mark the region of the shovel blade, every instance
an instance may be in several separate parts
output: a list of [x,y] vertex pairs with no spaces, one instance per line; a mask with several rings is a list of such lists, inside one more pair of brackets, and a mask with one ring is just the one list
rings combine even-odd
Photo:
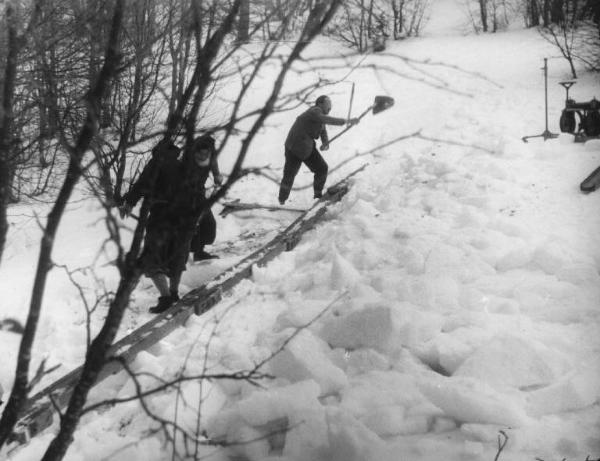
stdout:
[[394,105],[394,98],[387,96],[379,95],[375,97],[372,112],[374,114],[376,114],[385,110],[386,110]]

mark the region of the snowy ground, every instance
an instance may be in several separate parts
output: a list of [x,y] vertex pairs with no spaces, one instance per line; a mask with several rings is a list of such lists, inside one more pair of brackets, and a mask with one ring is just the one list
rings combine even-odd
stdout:
[[[185,367],[187,374],[247,369],[271,354],[300,327],[310,323],[264,369],[277,379],[262,382],[262,389],[237,381],[195,382],[182,385],[182,399],[169,392],[148,399],[148,405],[159,417],[176,420],[193,432],[197,426],[215,439],[239,443],[227,450],[199,448],[205,459],[295,460],[494,460],[499,429],[509,437],[500,459],[581,460],[600,457],[600,340],[598,336],[600,299],[600,192],[581,194],[578,183],[600,164],[600,140],[575,145],[571,136],[522,143],[521,137],[544,131],[542,57],[549,57],[550,130],[556,131],[564,94],[557,82],[569,78],[567,66],[533,30],[476,37],[437,36],[389,44],[388,52],[430,63],[410,66],[392,56],[371,56],[364,62],[393,67],[399,73],[358,71],[351,75],[357,89],[353,114],[368,106],[376,93],[394,96],[397,105],[382,114],[368,116],[325,154],[331,166],[395,139],[421,130],[419,135],[356,158],[332,174],[330,182],[366,161],[370,166],[357,178],[349,194],[329,212],[327,221],[305,236],[299,246],[258,270],[212,311],[188,324],[135,360],[134,367],[169,379]],[[86,416],[66,459],[167,459],[162,436],[149,431],[156,426],[135,402]],[[84,313],[76,291],[59,269],[51,274],[34,357],[63,365],[48,381],[81,363],[85,336]],[[2,316],[24,319],[37,247],[37,225],[30,209],[14,207],[8,250],[0,268]],[[104,233],[94,205],[75,203],[62,226],[54,261],[74,269],[95,258]],[[237,235],[269,234],[294,214],[257,213],[219,218],[219,249]],[[249,163],[281,169],[283,139],[295,113],[276,116],[255,146]],[[120,336],[149,318],[146,310],[157,294],[146,280],[138,288]],[[277,185],[258,177],[240,183],[230,195],[274,204]],[[192,267],[184,276],[184,291],[200,284],[240,256],[225,254],[221,261]],[[0,330],[5,360],[0,375],[0,384],[9,390],[19,336]],[[93,399],[129,396],[135,389],[121,373],[94,389]],[[15,460],[38,459],[52,437],[51,430],[8,456]],[[570,93],[577,101],[600,97],[599,77],[584,75]],[[333,115],[345,115],[349,86],[341,83],[333,92]],[[290,206],[309,206],[310,191],[294,191]],[[108,287],[115,281],[112,269],[97,270]],[[314,53],[336,46],[320,40],[312,49]],[[297,184],[309,184],[310,176],[303,171]],[[272,434],[287,425],[285,436]]]

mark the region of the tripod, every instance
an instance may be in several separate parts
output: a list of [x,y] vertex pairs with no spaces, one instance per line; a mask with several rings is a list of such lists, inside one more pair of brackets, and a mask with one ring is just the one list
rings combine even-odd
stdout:
[[536,135],[526,136],[522,137],[523,142],[527,143],[528,139],[538,137],[543,137],[544,141],[558,137],[558,134],[550,132],[548,129],[548,79],[547,72],[548,74],[547,58],[544,58],[544,67],[542,68],[544,72],[545,94],[545,129],[543,133]]

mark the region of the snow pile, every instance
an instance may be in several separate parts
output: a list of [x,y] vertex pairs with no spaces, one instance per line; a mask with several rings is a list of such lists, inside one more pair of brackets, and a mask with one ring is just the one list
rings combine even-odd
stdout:
[[593,370],[584,369],[572,373],[544,388],[531,392],[528,398],[531,413],[537,416],[547,414],[552,414],[581,409],[591,406],[600,401],[600,391],[597,385],[600,374],[599,369]]
[[281,350],[281,352],[275,355],[268,365],[272,374],[278,377],[283,378],[293,383],[303,381],[308,379],[313,380],[318,384],[320,389],[319,396],[325,396],[337,393],[341,389],[347,386],[347,379],[343,371],[333,364],[327,355],[329,349],[325,343],[308,330],[301,330],[286,344],[292,333],[285,329],[275,342],[276,346],[275,350]]
[[372,348],[389,354],[397,351],[404,347],[416,346],[434,336],[439,327],[436,323],[436,318],[420,311],[408,303],[404,303],[396,306],[379,305],[369,306],[329,320],[323,327],[321,335],[331,346],[347,349]]
[[422,384],[421,389],[433,404],[442,409],[444,414],[459,423],[497,424],[514,428],[527,424],[528,420],[522,404],[518,398],[512,397],[508,394],[503,394],[475,379],[448,378],[437,383],[427,382]]

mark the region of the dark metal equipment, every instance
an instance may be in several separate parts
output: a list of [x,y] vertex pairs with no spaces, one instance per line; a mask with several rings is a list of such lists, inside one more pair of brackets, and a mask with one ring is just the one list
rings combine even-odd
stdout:
[[562,112],[560,117],[559,124],[561,132],[566,133],[574,134],[575,138],[575,142],[585,142],[587,139],[600,137],[600,101],[594,98],[587,102],[577,102],[569,97],[569,89],[577,82],[571,80],[558,83],[566,89],[565,107]]
[[545,97],[545,131],[538,135],[526,136],[522,137],[523,142],[528,142],[528,139],[532,138],[541,137],[545,140],[550,139],[557,138],[558,134],[550,132],[548,128],[548,73],[547,58],[544,58],[544,67],[541,69],[544,71]]

